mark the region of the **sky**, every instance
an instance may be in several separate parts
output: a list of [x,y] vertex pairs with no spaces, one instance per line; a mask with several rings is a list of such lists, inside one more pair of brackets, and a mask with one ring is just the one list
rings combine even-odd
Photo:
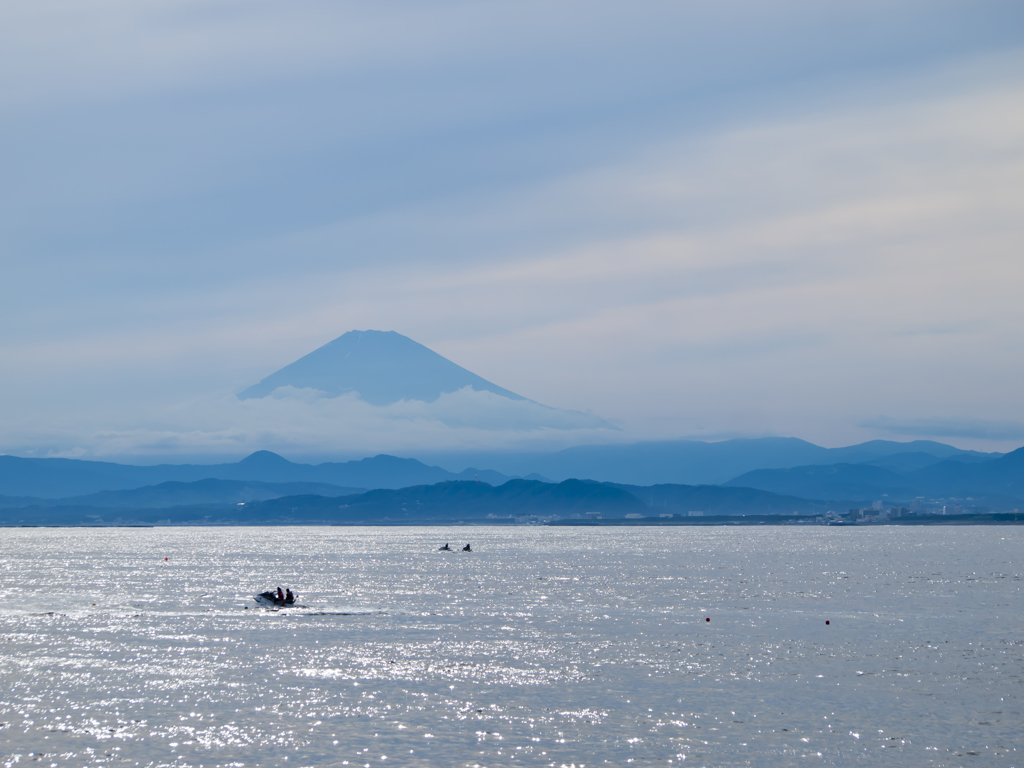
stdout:
[[[558,447],[585,442],[787,435],[834,447],[872,439],[936,439],[966,448],[1004,452],[1024,442],[1024,6],[1019,2],[809,2],[338,2],[37,0],[0,9],[0,453],[138,459],[241,456],[260,447],[303,456],[410,455],[428,448]],[[546,406],[597,415],[618,429],[498,428],[471,418],[481,398],[376,411],[349,399],[238,401],[233,394],[353,328],[402,332],[482,377]]]

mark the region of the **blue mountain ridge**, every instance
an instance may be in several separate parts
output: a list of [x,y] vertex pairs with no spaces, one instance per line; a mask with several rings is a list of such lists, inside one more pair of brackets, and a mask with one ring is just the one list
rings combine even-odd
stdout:
[[[796,438],[759,438],[717,442],[683,441],[642,442],[629,445],[581,446],[554,453],[509,454],[477,453],[433,457],[432,463],[386,455],[345,462],[295,463],[269,451],[257,451],[238,462],[217,464],[166,464],[142,466],[76,459],[0,456],[0,495],[54,499],[155,485],[169,481],[192,482],[209,478],[272,483],[309,482],[361,488],[394,488],[452,480],[477,478],[497,485],[512,477],[560,480],[576,478],[644,486],[668,483],[687,485],[714,485],[729,482],[753,470],[831,464],[844,457],[899,465],[907,454],[914,454],[907,464],[917,468],[929,460],[917,454],[926,454],[945,467],[937,471],[940,477],[973,477],[971,466],[984,467],[1000,455],[961,451],[950,446],[922,441],[903,443],[880,441],[830,450]],[[810,494],[814,498],[848,498],[844,495]],[[922,481],[930,477],[923,467]]]
[[948,497],[959,498],[988,496],[1005,499],[1024,499],[1024,447],[1000,457],[980,463],[958,460],[957,456],[924,467],[901,473],[869,464],[852,464],[814,465],[780,469],[761,469],[745,473],[724,484],[734,487],[747,487],[806,498],[878,498],[886,496],[910,499],[917,497],[939,498]]
[[568,480],[556,484],[524,479],[513,479],[496,486],[476,481],[452,481],[395,489],[380,489],[350,496],[302,494],[240,504],[169,505],[158,508],[120,505],[114,508],[76,504],[37,505],[33,507],[0,509],[0,525],[120,525],[171,524],[203,525],[374,524],[417,524],[466,521],[507,523],[524,514],[577,518],[589,515],[609,519],[653,517],[660,521],[667,511],[686,517],[695,502],[712,514],[738,514],[821,513],[825,506],[798,499],[788,499],[761,491],[710,486],[695,487],[667,486],[642,489],[590,481]]
[[839,448],[825,448],[801,439],[788,437],[737,438],[718,442],[690,440],[645,441],[626,444],[580,445],[554,452],[456,452],[420,454],[421,460],[453,468],[471,463],[489,467],[505,474],[524,476],[534,472],[554,480],[582,478],[643,486],[665,483],[692,485],[725,483],[747,472],[763,469],[782,469],[801,466],[843,463],[888,462],[887,466],[906,465],[909,470],[947,459],[983,462],[1002,456],[962,450],[938,442],[919,440],[904,443],[880,440]]
[[[0,498],[2,524],[70,524],[167,522],[261,523],[312,521],[347,523],[375,520],[394,523],[464,518],[480,520],[526,514],[565,514],[598,513],[606,516],[684,514],[696,508],[710,514],[814,514],[859,503],[881,496],[906,502],[922,491],[934,497],[951,488],[959,497],[970,496],[998,509],[1017,509],[1024,494],[1024,448],[980,464],[949,459],[917,470],[899,473],[869,463],[813,465],[777,470],[754,470],[723,485],[662,484],[643,486],[573,479],[557,483],[511,478],[492,472],[463,471],[462,477],[346,495],[348,489],[307,480],[282,483],[205,480],[187,483],[173,481],[133,490],[104,492],[56,501]],[[264,450],[236,464],[218,465],[230,473],[338,475],[399,469],[408,473],[452,474],[410,459],[383,456],[342,464],[301,465]],[[49,461],[0,457],[0,468],[11,463]],[[491,482],[469,482],[468,474],[483,477]],[[609,489],[628,494],[635,500],[629,502]],[[197,465],[184,465],[178,469],[197,470]]]
[[270,451],[257,451],[239,462],[207,465],[196,464],[139,466],[96,461],[54,458],[28,458],[0,455],[0,495],[14,497],[36,497],[44,499],[61,499],[108,491],[115,491],[152,486],[171,481],[189,483],[209,479],[274,483],[320,483],[352,488],[394,488],[459,479],[471,480],[475,478],[496,483],[508,480],[508,476],[492,471],[469,468],[459,474],[412,459],[383,455],[347,462],[328,462],[316,465],[294,463]]

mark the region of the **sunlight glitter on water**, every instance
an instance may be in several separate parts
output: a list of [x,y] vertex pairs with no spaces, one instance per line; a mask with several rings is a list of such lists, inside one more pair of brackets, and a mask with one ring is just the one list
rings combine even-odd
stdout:
[[[653,765],[868,764],[882,754],[893,765],[1014,764],[1021,746],[1024,645],[1019,528],[837,529],[580,529],[490,528],[6,529],[0,558],[5,594],[19,596],[0,610],[4,638],[0,654],[0,762],[51,765]],[[279,585],[298,590],[303,608],[258,610],[251,595]],[[471,539],[475,553],[436,552],[439,543]]]

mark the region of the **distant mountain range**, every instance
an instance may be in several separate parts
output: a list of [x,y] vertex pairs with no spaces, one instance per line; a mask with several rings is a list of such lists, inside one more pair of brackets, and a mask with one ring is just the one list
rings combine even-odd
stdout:
[[270,451],[258,451],[236,463],[208,465],[169,465],[140,466],[72,459],[49,459],[0,456],[0,495],[37,497],[51,499],[73,497],[105,491],[124,490],[174,481],[188,483],[208,479],[266,483],[317,483],[346,488],[395,488],[462,479],[477,479],[494,484],[509,480],[509,476],[492,471],[469,468],[458,474],[411,459],[383,455],[354,461],[313,465],[293,463]]
[[[503,468],[542,468],[560,480],[612,488],[640,500],[652,513],[677,514],[696,510],[714,514],[743,513],[820,512],[827,508],[842,509],[880,499],[907,506],[916,497],[974,499],[974,505],[1010,510],[1024,505],[1024,448],[1005,455],[970,452],[927,441],[900,443],[879,441],[838,449],[825,449],[799,440],[769,438],[718,443],[676,442],[578,448],[556,453],[506,458]],[[507,497],[524,482],[541,483],[532,487],[551,501],[548,507],[574,508],[554,491],[544,475],[534,474],[518,479],[499,471],[469,468],[457,473],[413,459],[383,455],[355,461],[299,464],[262,450],[234,464],[137,466],[67,459],[33,459],[0,455],[0,509],[164,509],[244,503],[293,504],[290,500],[350,498],[363,488],[372,492],[355,506],[368,511],[383,499],[402,500],[402,494],[389,496],[376,491],[431,487],[440,490],[418,492],[418,503],[428,508],[442,497],[456,505],[477,494],[477,502],[501,511],[524,503],[525,496]],[[666,477],[719,475],[758,462],[763,464],[720,482],[663,482]],[[470,482],[471,490],[442,490],[451,482]],[[656,483],[620,482],[622,476],[659,479]],[[558,478],[571,465],[581,469],[577,478]],[[810,456],[826,463],[778,465],[803,460]],[[331,506],[333,500],[301,503]]]
[[[825,511],[824,505],[750,489],[666,486],[642,488],[570,479],[557,484],[515,478],[495,487],[483,482],[455,481],[397,489],[381,489],[355,495],[302,494],[244,503],[148,504],[161,486],[125,492],[106,492],[79,499],[0,509],[0,525],[186,524],[400,524],[478,522],[508,523],[525,516],[570,518],[614,518],[689,515],[697,504],[706,515],[745,514],[820,513]],[[178,487],[176,500],[193,501],[199,493],[184,495]],[[200,481],[192,486],[230,481]],[[133,497],[141,503],[129,504]]]
[[497,487],[480,482],[457,481],[395,490],[379,490],[353,497],[329,500],[318,497],[284,498],[251,505],[254,514],[282,519],[291,514],[308,516],[313,509],[323,510],[339,522],[413,522],[419,520],[493,520],[525,515],[556,515],[567,516],[591,514],[620,518],[630,513],[642,514],[648,507],[632,493],[609,485],[570,480],[557,484],[526,480],[511,480]]
[[877,440],[841,448],[825,448],[797,438],[768,437],[707,442],[687,440],[638,442],[630,444],[584,445],[547,453],[471,452],[436,453],[420,457],[432,463],[452,467],[468,465],[485,466],[508,475],[523,476],[535,473],[554,480],[584,478],[635,485],[674,484],[722,484],[752,470],[789,468],[810,465],[853,464],[868,463],[893,469],[916,469],[948,459],[965,462],[985,462],[1003,455],[967,451],[933,441],[900,442]]
[[984,462],[964,461],[958,456],[906,471],[896,471],[900,462],[890,461],[888,466],[864,463],[860,464],[841,463],[822,466],[803,466],[785,469],[762,469],[745,473],[729,481],[726,486],[756,488],[772,492],[812,498],[846,498],[861,499],[889,497],[901,499],[949,497],[963,499],[967,497],[986,497],[1024,500],[1024,447],[1003,456]]
[[821,514],[829,509],[845,510],[849,503],[840,504],[774,493],[751,488],[737,488],[712,485],[692,485],[662,484],[650,486],[637,486],[608,483],[610,487],[616,487],[628,492],[643,502],[648,508],[647,514],[652,516],[667,515],[689,515],[695,511],[705,515],[739,515],[760,514],[765,515],[788,514]]
[[193,482],[171,481],[135,489],[100,491],[92,494],[55,499],[22,496],[18,497],[0,496],[0,508],[10,508],[32,506],[48,507],[59,506],[84,506],[98,508],[150,508],[155,509],[179,506],[220,504],[233,504],[274,499],[286,496],[313,494],[328,497],[348,496],[365,492],[362,488],[342,487],[325,483],[269,483],[253,481],[224,480],[209,478]]

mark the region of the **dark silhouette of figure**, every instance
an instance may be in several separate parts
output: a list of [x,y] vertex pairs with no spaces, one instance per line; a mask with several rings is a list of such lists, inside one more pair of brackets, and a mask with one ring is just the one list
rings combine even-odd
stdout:
[[296,595],[294,595],[290,589],[286,590],[285,602],[289,604],[294,604],[296,599]]
[[451,549],[449,545],[450,544],[446,542],[443,546],[439,548],[439,551],[451,551]]
[[282,602],[284,602],[285,598],[284,594],[281,588],[279,586],[276,591],[276,595],[278,600]]
[[472,552],[471,546],[468,542],[465,547],[461,550],[464,552]]

